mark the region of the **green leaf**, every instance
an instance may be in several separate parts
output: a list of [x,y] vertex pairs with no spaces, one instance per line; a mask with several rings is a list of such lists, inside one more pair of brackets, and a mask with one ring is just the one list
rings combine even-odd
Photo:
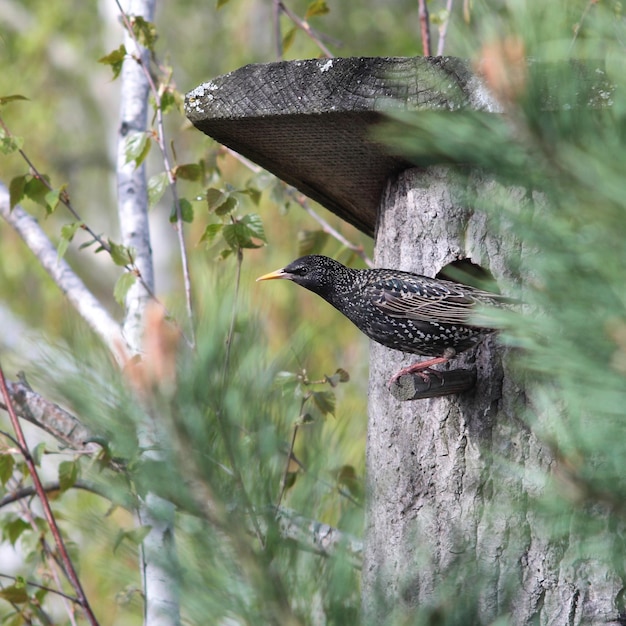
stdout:
[[234,250],[241,248],[245,248],[252,249],[261,247],[263,245],[255,243],[252,239],[255,235],[246,224],[239,222],[238,223],[225,225],[222,230],[223,236],[228,245]]
[[283,395],[294,392],[300,381],[298,375],[295,373],[287,371],[280,371],[275,376],[273,382],[273,388],[280,389]]
[[254,187],[247,187],[240,192],[248,196],[249,196],[253,203],[258,206],[261,199],[262,194],[261,190]]
[[14,585],[0,589],[0,598],[12,603],[17,604],[25,603],[29,601],[29,596],[25,587],[18,585]]
[[201,243],[205,243],[210,246],[214,241],[217,236],[221,231],[223,227],[223,225],[219,223],[212,223],[207,226],[200,240]]
[[3,524],[2,528],[3,532],[3,537],[9,541],[13,546],[23,533],[31,528],[29,523],[20,518],[16,518]]
[[305,20],[309,19],[309,18],[314,16],[321,15],[329,13],[330,9],[329,8],[324,0],[315,0],[310,3],[305,14]]
[[10,196],[10,206],[11,210],[19,203],[24,196],[24,191],[27,180],[27,176],[23,175],[13,178],[10,182],[9,188]]
[[124,267],[125,266],[133,263],[134,251],[130,250],[124,245],[118,244],[109,239],[108,242],[111,257],[113,261],[116,265]]
[[196,163],[190,163],[174,167],[174,173],[175,177],[191,181],[197,181],[201,179],[203,175],[203,168],[200,164]]
[[237,208],[238,204],[238,199],[234,196],[230,195],[223,204],[220,205],[215,211],[216,215],[223,216],[227,215]]
[[55,211],[58,206],[60,195],[63,189],[51,189],[45,196],[45,207],[48,214],[49,215]]
[[134,545],[140,545],[145,538],[149,533],[152,527],[148,525],[136,528],[129,531],[120,531],[115,540],[113,547],[113,552],[115,553],[120,544],[125,540],[129,541]]
[[132,30],[140,45],[145,47],[152,51],[158,36],[155,24],[146,20],[140,16],[131,16],[131,22]]
[[295,27],[290,28],[287,32],[283,38],[282,43],[283,52],[287,52],[293,43],[296,34],[298,29],[294,26]]
[[328,239],[328,233],[322,230],[300,230],[297,235],[298,243],[298,256],[303,256],[311,254],[317,254],[321,253]]
[[337,386],[337,384],[342,383],[348,382],[350,379],[349,373],[345,370],[341,368],[338,368],[335,373],[331,377],[327,376],[325,377],[328,383],[333,387]]
[[114,299],[122,306],[124,305],[127,294],[130,289],[134,284],[137,278],[135,274],[131,272],[124,272],[118,279],[114,287]]
[[125,161],[127,163],[135,162],[135,167],[139,167],[149,153],[152,143],[147,132],[134,131],[127,134],[124,147]]
[[267,240],[264,229],[261,216],[256,213],[252,213],[244,215],[239,222],[247,226],[252,236],[266,243],[267,243]]
[[63,258],[77,230],[83,226],[83,222],[75,222],[68,224],[64,225],[61,229],[61,239],[59,242],[57,249],[57,261]]
[[206,192],[206,199],[208,207],[209,212],[214,212],[218,208],[228,199],[229,195],[221,190],[214,188],[209,188]]
[[78,460],[73,461],[64,461],[59,464],[58,473],[59,482],[61,490],[64,491],[73,487],[79,476],[79,471]]
[[183,221],[188,223],[192,223],[194,218],[194,211],[193,206],[191,202],[185,198],[181,198],[180,201],[181,216]]
[[[186,198],[181,198],[179,201],[181,216],[182,221],[189,223],[193,222],[194,214],[193,205]],[[174,224],[177,220],[177,216],[176,207],[173,205],[170,215],[169,221]]]
[[113,73],[113,79],[116,79],[119,75],[121,71],[125,57],[126,57],[127,53],[125,46],[122,44],[119,48],[100,58],[97,62],[106,64],[111,66]]
[[334,415],[336,402],[335,394],[331,391],[313,391],[311,395],[314,403],[323,415],[331,414]]
[[178,109],[181,101],[180,95],[171,88],[167,88],[162,94],[160,99],[160,103],[161,109],[164,114],[168,113],[171,109]]
[[150,209],[154,207],[162,197],[169,184],[167,172],[163,172],[149,178],[148,185],[148,200]]
[[216,8],[219,9],[223,6],[227,4],[230,1],[228,0],[217,0],[217,3]]
[[12,455],[7,453],[0,454],[0,482],[3,486],[12,476],[15,465],[15,461]]
[[39,467],[41,464],[41,459],[46,450],[46,446],[45,442],[41,442],[34,447],[31,451],[31,456],[35,465]]
[[23,138],[14,136],[6,133],[4,129],[0,128],[0,152],[4,154],[10,154],[16,151],[22,147],[24,142]]
[[48,205],[47,202],[46,197],[49,191],[49,187],[45,184],[48,182],[48,177],[44,176],[41,178],[32,176],[26,181],[24,188],[24,195],[37,204],[43,207],[47,210]]
[[0,97],[0,106],[3,106],[11,102],[18,101],[26,101],[30,100],[26,97],[22,95],[18,94],[14,94],[12,95]]

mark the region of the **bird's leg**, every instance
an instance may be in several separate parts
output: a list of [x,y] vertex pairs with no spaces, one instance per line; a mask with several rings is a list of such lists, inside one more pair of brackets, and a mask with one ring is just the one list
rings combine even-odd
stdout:
[[[429,369],[434,365],[444,363],[448,361],[450,357],[443,356],[427,360],[428,361],[418,362],[413,364],[398,371],[389,381],[389,386],[394,385],[392,384],[402,376],[408,374],[416,374],[421,377],[424,381],[429,382],[432,374],[434,374],[441,379],[441,374],[435,370]],[[430,370],[427,372],[424,370]]]

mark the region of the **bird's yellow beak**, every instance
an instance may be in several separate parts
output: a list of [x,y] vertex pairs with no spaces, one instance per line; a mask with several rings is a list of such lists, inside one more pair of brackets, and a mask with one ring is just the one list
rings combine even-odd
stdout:
[[267,280],[278,279],[282,279],[287,277],[282,267],[281,269],[271,272],[260,277],[256,279],[256,282]]

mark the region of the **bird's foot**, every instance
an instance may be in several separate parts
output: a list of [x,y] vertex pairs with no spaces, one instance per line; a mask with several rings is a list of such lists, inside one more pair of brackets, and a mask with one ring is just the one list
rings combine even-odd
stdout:
[[430,383],[432,374],[440,380],[443,380],[442,374],[435,370],[431,369],[431,366],[447,362],[449,359],[446,357],[438,357],[426,361],[415,363],[398,371],[389,381],[388,386],[390,387],[402,376],[409,374],[416,374],[426,382]]

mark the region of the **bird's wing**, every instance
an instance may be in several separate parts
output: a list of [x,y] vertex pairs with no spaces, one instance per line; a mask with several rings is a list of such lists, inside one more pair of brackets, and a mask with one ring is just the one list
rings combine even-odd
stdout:
[[384,313],[393,317],[424,321],[435,321],[440,323],[459,324],[467,324],[473,308],[479,302],[485,302],[491,299],[476,290],[476,298],[467,287],[456,287],[453,283],[427,280],[412,282],[393,280],[383,281],[378,285],[375,293],[372,297],[373,304]]

